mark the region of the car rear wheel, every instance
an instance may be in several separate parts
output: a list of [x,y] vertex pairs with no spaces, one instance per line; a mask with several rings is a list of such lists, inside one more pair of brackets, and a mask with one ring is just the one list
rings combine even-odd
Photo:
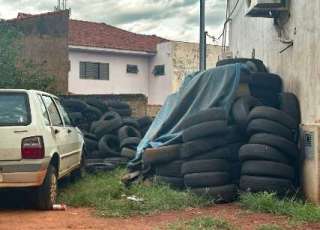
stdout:
[[35,204],[38,209],[45,210],[51,210],[56,202],[58,185],[57,187],[58,182],[57,173],[55,167],[51,165],[49,165],[47,170],[47,174],[42,185],[38,188],[36,190],[36,199]]

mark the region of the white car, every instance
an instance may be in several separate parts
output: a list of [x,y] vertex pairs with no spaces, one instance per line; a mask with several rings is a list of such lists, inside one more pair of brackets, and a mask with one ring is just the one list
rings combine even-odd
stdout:
[[56,96],[43,92],[31,90],[11,90],[0,89],[0,189],[5,188],[25,188],[34,187],[32,193],[32,199],[38,209],[52,209],[57,197],[57,181],[66,175],[80,176],[81,174],[84,157],[84,141],[83,136],[80,130],[72,125],[71,120]]

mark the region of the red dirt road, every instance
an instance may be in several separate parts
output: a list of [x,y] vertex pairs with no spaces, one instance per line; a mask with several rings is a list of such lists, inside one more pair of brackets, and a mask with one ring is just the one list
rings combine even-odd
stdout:
[[0,210],[0,229],[5,230],[9,229],[12,230],[19,229],[23,230],[34,229],[100,229],[116,230],[120,229],[141,230],[149,230],[165,226],[169,223],[181,219],[187,220],[196,216],[207,216],[220,217],[225,219],[237,227],[242,230],[255,230],[260,224],[277,224],[281,226],[285,229],[308,230],[320,230],[320,223],[300,225],[293,226],[289,224],[287,218],[266,214],[259,214],[247,212],[235,204],[217,205],[211,208],[203,209],[192,209],[174,212],[168,212],[150,216],[142,217],[134,217],[126,219],[116,218],[103,218],[94,216],[93,211],[89,209],[79,208],[69,208],[65,211],[54,211],[44,212],[28,210]]

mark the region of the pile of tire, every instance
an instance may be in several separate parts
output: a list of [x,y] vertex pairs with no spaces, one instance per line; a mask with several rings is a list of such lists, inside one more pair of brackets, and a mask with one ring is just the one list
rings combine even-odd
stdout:
[[[239,156],[241,163],[241,170],[240,189],[245,191],[258,192],[266,191],[269,192],[274,192],[281,195],[293,190],[297,181],[297,164],[299,157],[297,142],[298,127],[299,123],[295,118],[296,115],[290,116],[290,113],[277,109],[273,107],[264,105],[258,99],[251,96],[240,97],[234,104],[232,111],[234,118],[242,129],[248,135],[249,139],[248,144],[242,146],[239,151]],[[288,97],[288,93],[280,94],[280,100],[283,101],[282,97]],[[298,110],[298,104],[291,104],[290,107],[294,106]],[[286,106],[282,103],[285,108]]]
[[135,118],[131,117],[132,111],[130,107],[127,103],[120,101],[106,101],[91,98],[86,100],[74,99],[64,99],[63,102],[64,106],[68,112],[71,119],[76,126],[80,128],[84,135],[86,154],[86,167],[89,172],[109,171],[120,165],[124,165],[131,159],[135,158],[136,149],[141,139],[153,121],[150,117]]
[[167,183],[173,187],[181,189],[186,188],[199,195],[210,196],[216,201],[230,202],[236,197],[237,191],[237,187],[232,176],[232,165],[233,159],[237,159],[237,150],[242,144],[243,139],[241,135],[238,136],[237,127],[228,125],[228,117],[224,110],[217,108],[212,108],[200,112],[188,118],[181,124],[182,136],[182,143],[157,148],[144,150],[143,159],[144,164],[149,164],[155,171],[155,180]]

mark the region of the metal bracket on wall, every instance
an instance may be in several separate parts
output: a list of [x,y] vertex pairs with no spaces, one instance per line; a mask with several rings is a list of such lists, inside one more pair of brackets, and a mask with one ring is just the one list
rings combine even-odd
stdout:
[[280,54],[284,52],[291,47],[293,47],[294,43],[295,42],[292,41],[288,42],[289,45],[280,51]]

